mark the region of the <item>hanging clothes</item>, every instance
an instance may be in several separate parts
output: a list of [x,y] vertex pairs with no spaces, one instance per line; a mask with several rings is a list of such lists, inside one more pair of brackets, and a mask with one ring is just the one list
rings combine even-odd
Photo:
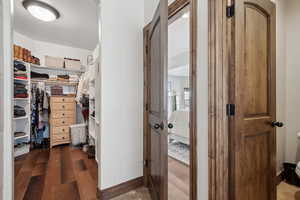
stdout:
[[32,112],[31,121],[32,121],[31,125],[32,129],[32,142],[36,145],[40,145],[46,142],[44,141],[49,138],[49,124],[48,120],[49,110],[48,95],[46,91],[45,84],[41,82],[36,85],[33,86],[31,92],[31,98],[32,106],[31,104]]

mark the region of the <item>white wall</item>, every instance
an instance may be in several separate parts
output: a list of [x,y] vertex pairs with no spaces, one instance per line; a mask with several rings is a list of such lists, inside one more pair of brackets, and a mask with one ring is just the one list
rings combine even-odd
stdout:
[[[198,167],[198,199],[204,200],[208,200],[208,0],[198,0],[198,27],[197,34],[198,38],[197,61],[197,75],[198,73],[197,81],[197,102],[199,102],[197,105],[197,129]],[[157,6],[158,0],[145,0],[145,24],[148,24],[151,20]],[[169,0],[169,5],[172,1],[174,0]]]
[[144,16],[144,1],[138,0],[131,0],[130,2],[117,0],[101,0],[101,17],[102,23],[101,27],[102,31],[101,48],[101,85],[101,144],[100,161],[101,173],[100,189],[105,189],[138,177],[143,176],[143,38]]
[[[274,2],[276,3],[277,17],[276,16],[277,24],[277,52],[276,67],[277,75],[276,79],[277,81],[276,85],[277,93],[276,97],[277,105],[277,120],[286,123],[286,66],[286,32],[285,17],[286,13],[285,8],[285,1],[278,0]],[[286,125],[285,127],[277,129],[277,172],[280,172],[282,169],[282,164],[285,160],[285,155]]]
[[300,161],[300,153],[298,149],[297,151],[300,141],[297,137],[297,132],[300,132],[300,76],[300,38],[299,40],[300,32],[300,28],[299,24],[300,18],[300,0],[290,0],[286,2],[286,16],[285,20],[286,26],[286,66],[287,70],[286,77],[286,84],[287,89],[286,96],[286,129],[287,133],[286,144],[286,150],[285,154],[287,162],[295,162]]
[[14,32],[14,43],[30,50],[34,56],[40,58],[42,66],[43,65],[44,65],[45,56],[65,57],[77,59],[81,60],[82,64],[86,66],[87,62],[87,57],[88,55],[92,55],[92,51],[84,49],[82,49],[51,43],[36,40],[33,38],[28,37],[17,32]]
[[[0,119],[0,199],[4,198],[3,197],[2,195],[3,185],[3,162],[3,138],[4,128],[3,117],[5,117],[1,114]],[[1,97],[4,97],[4,73],[3,68],[4,70],[3,58],[3,54],[1,50],[0,57],[0,99],[0,113],[5,113],[4,112],[4,105],[3,107],[4,100],[5,99]],[[3,25],[2,20],[0,20],[0,47],[3,48]],[[0,3],[0,19],[4,19],[3,18],[3,6],[1,1]]]
[[198,11],[197,15],[198,23],[197,38],[198,36],[197,47],[197,103],[197,145],[198,173],[198,200],[208,200],[208,176],[209,172],[208,167],[208,0],[198,0]]
[[145,25],[146,25],[151,22],[151,21],[153,17],[159,2],[159,0],[144,0],[144,19]]

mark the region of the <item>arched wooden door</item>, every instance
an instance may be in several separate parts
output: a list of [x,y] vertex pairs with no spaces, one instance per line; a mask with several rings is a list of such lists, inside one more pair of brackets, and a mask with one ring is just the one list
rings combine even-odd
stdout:
[[269,0],[236,0],[235,5],[233,42],[235,50],[233,63],[234,63],[230,71],[231,81],[231,97],[232,101],[235,105],[235,114],[231,105],[233,116],[230,117],[231,127],[230,136],[231,142],[230,146],[231,150],[230,158],[231,162],[231,168],[230,183],[231,195],[229,199],[234,200],[276,200],[276,126],[281,126],[281,123],[276,123],[276,22],[275,5]]

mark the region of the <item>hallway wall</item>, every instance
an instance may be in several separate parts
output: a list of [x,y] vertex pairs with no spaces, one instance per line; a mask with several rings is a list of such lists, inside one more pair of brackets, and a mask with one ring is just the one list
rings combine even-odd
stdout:
[[[4,114],[3,116],[4,111],[4,107],[3,104],[4,98],[0,98],[0,114],[1,112],[0,121],[0,200],[2,200],[3,179],[3,143],[4,125],[3,120]],[[3,60],[3,54],[1,50],[0,55],[0,97],[3,97],[4,95],[4,80],[3,71],[4,67]],[[0,20],[0,47],[3,47],[3,25],[2,20]],[[4,19],[3,18],[3,15],[2,8],[3,10],[2,1],[0,4],[0,19]]]
[[286,161],[291,162],[295,162],[300,161],[300,151],[299,147],[300,143],[300,139],[297,138],[297,133],[300,132],[300,77],[299,79],[300,71],[300,63],[299,59],[300,53],[300,37],[299,39],[300,32],[300,28],[299,24],[300,18],[300,0],[287,0],[286,3],[286,17],[285,21],[286,25],[286,64],[287,72],[286,76],[287,84],[286,103],[287,107],[286,114],[287,118],[286,123],[287,136],[286,137],[286,150],[285,155]]
[[[277,62],[276,66],[277,74],[276,72],[277,77],[277,81],[276,85],[277,93],[276,97],[277,103],[277,120],[286,123],[286,80],[286,40],[286,32],[285,17],[286,13],[285,6],[285,1],[279,0],[275,1],[276,5],[277,16],[276,21],[277,19],[277,57],[276,62]],[[280,172],[282,169],[282,165],[285,160],[285,152],[286,144],[285,146],[286,138],[286,126],[282,127],[283,128],[278,128],[276,133],[277,139],[277,172]]]
[[138,0],[131,0],[130,5],[127,1],[113,0],[101,0],[101,19],[102,23],[101,62],[101,117],[100,160],[101,174],[100,189],[105,189],[130,180],[143,176],[143,37],[144,15],[144,1]]

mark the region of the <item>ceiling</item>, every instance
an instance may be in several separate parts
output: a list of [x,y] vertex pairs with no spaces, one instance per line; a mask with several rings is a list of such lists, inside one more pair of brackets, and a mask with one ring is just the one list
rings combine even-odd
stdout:
[[171,24],[169,25],[168,30],[168,61],[169,75],[178,76],[189,76],[189,49],[190,51],[189,44],[190,40],[189,23],[190,23],[189,18],[186,18],[180,17]]
[[53,43],[84,49],[93,50],[98,42],[98,35],[97,6],[95,0],[41,0],[56,8],[60,12],[61,16],[59,19],[53,22],[43,22],[33,17],[22,5],[23,0],[15,0],[14,30],[35,40],[38,40]]

